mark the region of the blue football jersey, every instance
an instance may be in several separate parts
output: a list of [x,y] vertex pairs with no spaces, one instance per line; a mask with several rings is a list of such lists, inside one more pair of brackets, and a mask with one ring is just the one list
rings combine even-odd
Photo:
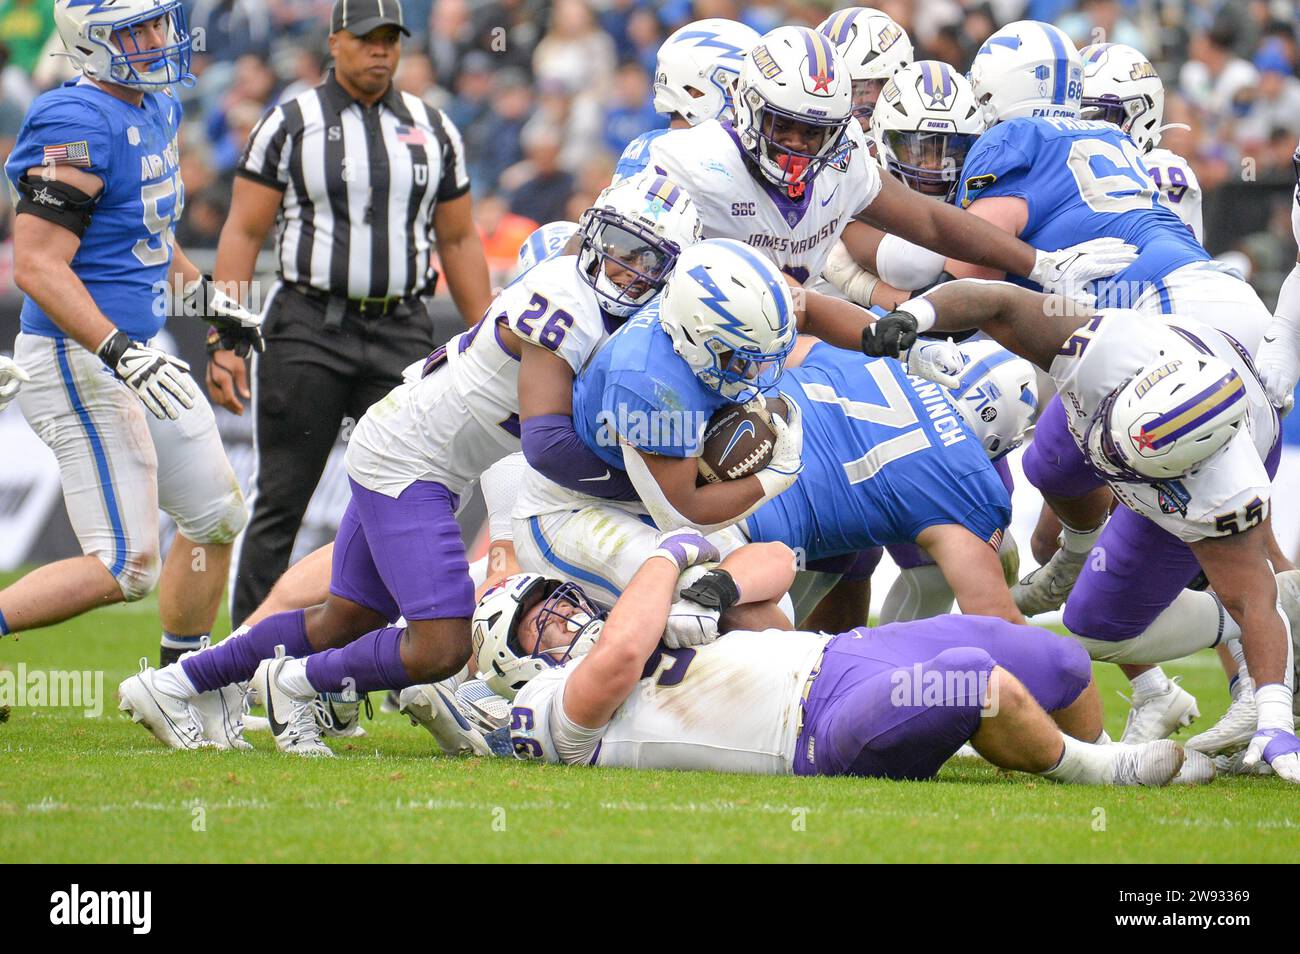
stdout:
[[[1160,191],[1130,138],[1113,125],[1097,121],[1038,117],[1007,120],[981,136],[971,148],[963,168],[956,202],[964,209],[979,197],[1014,196],[1026,200],[1029,220],[1019,238],[1039,249],[1052,251],[1095,238],[1116,237],[1139,248],[1138,260],[1097,289],[1100,303],[1130,308],[1142,291],[1183,265],[1210,259],[1177,215],[1163,202]],[[1010,280],[1037,289],[1034,284],[1010,275]]]
[[642,308],[604,344],[574,383],[573,405],[575,429],[587,445],[611,467],[623,468],[619,436],[642,451],[672,457],[691,457],[700,455],[704,431],[712,414],[729,401],[704,385],[673,348],[671,339],[660,323],[658,297]]
[[[98,177],[104,184],[71,267],[105,315],[134,341],[152,339],[166,319],[170,299],[165,293],[172,261],[174,228],[184,205],[177,136],[181,118],[181,104],[168,93],[145,93],[141,106],[135,107],[86,82],[77,79],[39,96],[28,112],[5,170],[12,184],[29,169],[55,164],[74,165]],[[32,299],[26,298],[20,315],[23,332],[51,337],[65,335]]]
[[963,525],[980,538],[991,541],[1010,522],[1010,495],[980,445],[936,383],[908,376],[898,361],[871,358],[822,343],[815,346],[801,366],[785,371],[780,392],[800,405],[803,419],[803,471],[794,485],[747,518],[750,540],[784,542],[811,561],[882,545],[910,543],[927,527],[944,524]]
[[631,141],[624,150],[618,161],[611,182],[616,182],[634,175],[644,170],[648,165],[650,156],[649,149],[650,145],[653,141],[671,130],[667,128],[658,128],[643,133]]

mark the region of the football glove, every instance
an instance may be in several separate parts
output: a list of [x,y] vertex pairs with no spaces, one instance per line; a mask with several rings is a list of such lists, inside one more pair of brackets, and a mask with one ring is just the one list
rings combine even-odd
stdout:
[[786,415],[772,414],[770,420],[775,439],[772,458],[767,466],[755,475],[759,480],[766,500],[775,497],[794,484],[803,468],[802,455],[803,436],[801,410],[794,400],[782,394],[787,410]]
[[1256,732],[1247,749],[1242,763],[1245,768],[1255,767],[1262,761],[1270,766],[1275,774],[1289,782],[1300,783],[1300,742],[1294,734],[1281,729],[1267,729]]
[[188,409],[194,406],[195,392],[188,374],[190,366],[182,360],[157,349],[134,343],[121,330],[115,330],[96,348],[96,354],[111,371],[140,397],[148,410],[160,419],[179,419],[180,408]]
[[22,384],[30,382],[30,375],[11,358],[0,355],[0,412],[8,405],[18,393]]
[[669,560],[677,566],[679,572],[700,563],[719,561],[719,552],[712,542],[695,530],[681,529],[662,533],[656,542],[656,548],[648,557],[661,557]]
[[679,599],[670,608],[662,641],[668,649],[679,649],[703,645],[713,642],[719,634],[718,624],[719,612],[686,599]]
[[1109,277],[1123,270],[1138,257],[1138,248],[1117,238],[1106,237],[1091,240],[1053,252],[1037,251],[1033,268],[1027,277],[1041,286],[1045,292],[1061,294],[1088,305],[1095,304],[1095,296],[1085,290],[1087,284],[1097,279]]
[[217,288],[209,276],[204,275],[186,287],[183,302],[184,315],[207,320],[212,325],[207,342],[209,353],[219,349],[232,350],[240,357],[247,357],[251,351],[262,352],[266,349],[261,332],[262,318]]
[[882,357],[899,358],[916,343],[918,332],[918,323],[916,317],[908,312],[896,310],[888,313],[863,329],[861,348],[864,354],[870,357]]

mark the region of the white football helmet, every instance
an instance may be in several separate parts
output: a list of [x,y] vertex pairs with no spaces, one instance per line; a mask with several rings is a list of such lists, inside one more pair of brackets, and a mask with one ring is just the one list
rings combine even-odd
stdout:
[[1234,369],[1215,356],[1190,352],[1177,357],[1167,355],[1151,363],[1108,395],[1096,410],[1085,433],[1085,450],[1093,466],[1111,477],[1126,481],[1149,482],[1183,477],[1223,447],[1246,421],[1247,405],[1244,381]]
[[533,231],[520,247],[515,272],[516,276],[521,275],[539,263],[557,255],[564,247],[579,227],[576,223],[561,220],[545,224]]
[[1133,139],[1142,154],[1148,153],[1159,144],[1163,120],[1164,94],[1163,84],[1157,72],[1145,55],[1131,46],[1113,43],[1102,43],[1089,46],[1080,51],[1084,69],[1081,118],[1105,121],[1117,125]]
[[775,386],[796,339],[795,312],[789,285],[774,264],[747,245],[732,239],[708,239],[683,252],[660,301],[660,321],[672,339],[673,347],[705,385],[731,402],[744,403]]
[[[520,573],[507,578],[484,593],[479,600],[471,621],[472,652],[478,669],[491,689],[498,695],[512,700],[528,681],[548,669],[560,666],[590,650],[603,627],[603,615],[590,601],[578,586],[532,573]],[[560,616],[572,638],[566,645],[544,649],[540,645],[544,627],[552,615]],[[523,614],[540,603],[544,605],[527,633],[519,633],[519,623]]]
[[959,385],[948,393],[950,398],[967,424],[982,444],[990,460],[996,461],[1023,443],[1037,409],[1038,400],[1037,375],[1031,363],[1006,350],[995,341],[981,339],[958,344],[965,365],[959,375]]
[[721,18],[708,18],[684,25],[669,36],[658,51],[654,87],[653,105],[656,112],[665,115],[678,114],[692,126],[709,119],[729,121],[734,117],[733,101],[735,85],[744,56],[759,40],[760,36],[755,30],[741,23]]
[[968,81],[948,65],[937,61],[919,61],[903,68],[886,83],[872,117],[871,132],[877,160],[912,189],[927,195],[950,198],[958,186],[967,153],[984,129],[984,122]]
[[[825,35],[803,27],[787,26],[770,31],[746,55],[737,85],[735,129],[741,144],[757,164],[762,175],[771,182],[786,189],[792,197],[799,197],[823,165],[840,158],[846,147],[846,129],[852,117],[851,81],[842,59]],[[782,146],[780,140],[789,124],[798,124],[806,134],[803,151]]]
[[973,61],[968,75],[978,104],[984,112],[987,126],[1018,117],[1079,117],[1082,92],[1082,60],[1073,43],[1065,33],[1051,24],[1025,20],[1011,23],[994,33],[981,47]]
[[614,183],[601,192],[594,205],[583,214],[579,227],[582,239],[577,262],[581,275],[594,290],[601,307],[611,315],[629,317],[661,290],[681,251],[702,239],[701,223],[695,202],[681,186],[649,169]]
[[819,24],[817,30],[829,38],[843,57],[852,82],[853,115],[866,127],[885,81],[913,61],[914,51],[912,42],[902,27],[884,12],[866,7],[850,7],[836,11]]
[[[57,0],[53,8],[55,25],[65,49],[63,53],[88,78],[120,85],[148,89],[161,89],[175,84],[194,85],[194,76],[190,73],[191,43],[184,7],[179,0]],[[162,45],[159,49],[141,49],[139,44],[147,40],[143,25],[162,17],[161,33]]]

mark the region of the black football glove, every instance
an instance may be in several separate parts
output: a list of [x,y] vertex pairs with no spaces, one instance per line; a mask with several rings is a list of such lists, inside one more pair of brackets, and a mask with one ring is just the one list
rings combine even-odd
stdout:
[[917,340],[918,326],[916,318],[907,312],[893,310],[862,330],[862,351],[866,356],[897,358],[911,348]]
[[209,354],[218,349],[233,350],[240,358],[247,357],[253,350],[260,353],[265,350],[265,343],[261,333],[262,318],[218,289],[206,274],[186,288],[183,305],[185,315],[208,321],[211,325],[207,343]]
[[722,613],[726,611],[738,601],[740,595],[737,585],[729,572],[720,568],[712,568],[681,592],[681,597]]

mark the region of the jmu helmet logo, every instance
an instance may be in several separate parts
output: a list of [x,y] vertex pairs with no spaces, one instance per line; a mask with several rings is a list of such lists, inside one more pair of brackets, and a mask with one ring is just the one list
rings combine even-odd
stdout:
[[1148,374],[1144,379],[1135,385],[1134,394],[1136,398],[1140,398],[1144,395],[1157,383],[1179,368],[1182,362],[1178,359],[1164,365]]
[[878,32],[876,38],[876,44],[878,51],[883,52],[887,50],[899,40],[903,35],[903,30],[897,23],[890,23]]
[[781,73],[781,68],[771,55],[766,46],[762,45],[755,48],[752,53],[755,66],[762,77],[771,80]]
[[1133,65],[1128,78],[1134,81],[1148,78],[1152,78],[1158,75],[1151,63],[1147,61]]

